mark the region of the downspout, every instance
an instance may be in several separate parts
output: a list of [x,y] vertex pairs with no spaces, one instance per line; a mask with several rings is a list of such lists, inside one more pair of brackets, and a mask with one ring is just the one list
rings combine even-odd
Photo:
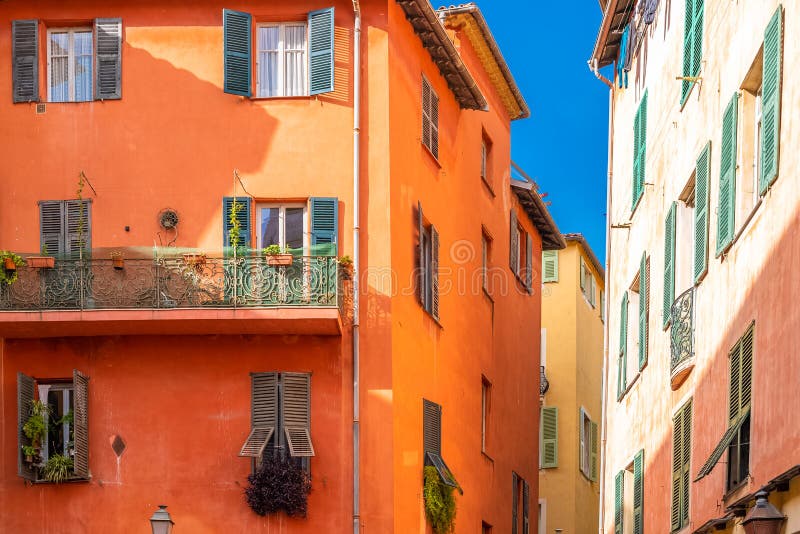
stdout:
[[354,18],[353,97],[353,242],[353,317],[352,336],[353,352],[352,356],[353,376],[353,530],[354,534],[360,534],[360,388],[360,340],[359,336],[360,316],[359,310],[360,292],[360,115],[361,93],[361,12],[359,0],[353,0]]

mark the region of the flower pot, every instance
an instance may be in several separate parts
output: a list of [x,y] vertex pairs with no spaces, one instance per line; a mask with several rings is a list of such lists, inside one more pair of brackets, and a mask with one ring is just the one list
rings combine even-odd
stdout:
[[25,461],[28,463],[32,463],[33,461],[33,457],[31,455],[27,455],[25,458]]
[[30,267],[35,268],[54,268],[55,262],[55,258],[51,256],[32,256],[27,258],[27,262]]
[[16,270],[17,267],[13,259],[14,258],[7,257],[5,258],[4,259],[4,266],[5,270],[12,271]]
[[195,266],[205,264],[206,260],[206,255],[199,253],[184,253],[183,258],[186,264],[191,266]]
[[112,264],[114,269],[118,270],[122,270],[124,267],[124,258],[120,257],[113,257],[112,260]]
[[293,254],[276,254],[274,255],[266,255],[268,265],[273,266],[287,266],[292,265],[293,261]]

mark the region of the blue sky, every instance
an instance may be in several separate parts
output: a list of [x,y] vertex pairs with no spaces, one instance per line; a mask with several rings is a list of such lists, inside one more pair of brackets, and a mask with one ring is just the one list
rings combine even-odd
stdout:
[[587,65],[601,21],[601,12],[598,0],[583,0],[576,2],[542,2],[538,0],[477,0],[479,5],[531,110],[531,118],[512,122],[512,159],[537,181],[541,191],[549,195],[544,200],[552,202],[550,209],[561,232],[582,232],[602,262],[605,256],[605,233],[608,103],[608,88],[592,74]]

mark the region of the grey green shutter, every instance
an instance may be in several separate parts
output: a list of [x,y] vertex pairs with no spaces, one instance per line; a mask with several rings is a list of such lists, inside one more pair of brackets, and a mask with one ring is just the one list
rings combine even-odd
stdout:
[[709,198],[710,156],[711,144],[709,141],[696,161],[695,184],[694,236],[694,282],[699,282],[706,272],[707,268],[708,238]]
[[730,356],[730,384],[729,407],[729,421],[732,423],[738,419],[741,413],[750,407],[752,392],[752,368],[754,333],[752,325],[731,351]]
[[63,202],[65,206],[64,211],[65,244],[64,254],[72,258],[79,258],[81,247],[83,250],[83,256],[86,257],[91,250],[91,203],[87,200],[71,200]]
[[624,471],[619,471],[615,477],[615,493],[614,504],[615,508],[614,521],[614,534],[623,534],[624,502]]
[[542,256],[542,262],[543,282],[558,282],[558,250],[553,251],[543,251]]
[[531,235],[526,233],[526,259],[525,282],[525,286],[529,294],[532,292],[532,284],[533,270],[532,257],[533,241]]
[[627,337],[628,309],[628,303],[629,301],[627,292],[625,292],[621,303],[620,322],[620,341],[618,371],[618,399],[620,399],[624,393],[627,386],[627,349],[628,341]]
[[[704,14],[704,0],[686,0],[685,9],[685,20],[683,54],[683,67],[682,74],[686,77],[693,77],[699,75],[702,58],[703,24]],[[682,84],[681,99],[681,104],[684,103],[688,95],[693,84],[685,79]]]
[[512,534],[517,534],[518,530],[518,510],[519,488],[519,477],[516,472],[512,472],[512,531],[511,529]]
[[523,501],[523,534],[529,534],[530,530],[530,502],[529,504],[530,496],[530,489],[529,485],[527,481],[523,479],[522,481],[523,487],[522,497]]
[[122,45],[122,20],[118,18],[97,18],[94,23],[95,45],[95,81],[94,96],[95,100],[121,99],[121,67]]
[[512,272],[517,274],[517,271],[519,263],[519,235],[517,227],[517,218],[515,209],[510,210],[510,245],[509,264]]
[[423,449],[425,453],[429,452],[441,456],[441,423],[442,409],[440,405],[423,398]]
[[280,390],[281,396],[281,418],[290,456],[295,457],[310,457],[315,455],[310,433],[310,398],[311,392],[310,375],[302,373],[282,373]]
[[736,200],[735,186],[737,147],[737,126],[738,94],[734,93],[723,115],[720,173],[718,217],[717,224],[717,240],[716,255],[719,256],[733,240],[735,225],[735,208]]
[[[252,201],[250,197],[235,197],[240,225],[240,233],[238,247],[250,248],[251,238],[251,203]],[[231,231],[230,217],[234,203],[234,197],[223,197],[223,248],[227,249],[233,246],[230,241],[230,229]]]
[[439,234],[435,227],[431,224],[431,310],[430,310],[433,317],[438,321],[440,317],[439,312],[440,301],[439,284]]
[[309,38],[309,73],[310,95],[332,92],[334,88],[334,7],[313,11],[308,14]]
[[430,94],[430,105],[429,109],[431,133],[430,134],[430,146],[431,152],[438,161],[439,153],[439,126],[438,122],[439,114],[439,98],[435,91],[431,87]]
[[583,259],[581,259],[580,264],[579,282],[581,291],[586,295],[587,293],[587,287],[586,268]]
[[74,436],[74,472],[76,476],[87,479],[90,477],[89,464],[89,439],[88,424],[89,378],[77,370],[73,370],[74,406],[73,414]]
[[424,266],[425,258],[424,236],[425,234],[423,212],[420,201],[418,203],[417,217],[418,229],[418,240],[417,261],[416,266],[418,273],[418,295],[419,301],[424,309],[426,306],[426,298],[425,277],[426,275]]
[[579,468],[588,478],[590,466],[584,466],[583,462],[585,451],[590,451],[590,444],[587,440],[591,437],[585,434],[584,420],[588,418],[584,409],[581,407],[579,410],[579,416],[578,420],[579,428]]
[[671,308],[675,298],[675,270],[676,228],[676,203],[673,201],[668,212],[665,223],[665,248],[664,253],[663,304],[662,308],[663,320],[663,324],[665,328],[670,323],[671,315]]
[[643,459],[644,451],[640,450],[635,456],[633,464],[633,534],[643,534],[643,518],[644,478],[644,466]]
[[224,92],[237,95],[249,97],[252,95],[251,89],[252,85],[252,16],[247,13],[223,9],[224,65]]
[[63,255],[66,251],[64,225],[64,203],[61,201],[39,201],[40,221],[40,250],[54,256]]
[[311,235],[312,255],[321,256],[336,256],[338,252],[337,250],[338,236],[338,199],[331,197],[314,197],[310,199],[311,223]]
[[682,469],[682,442],[683,420],[683,408],[673,417],[673,450],[672,473],[671,512],[671,531],[678,531],[681,527],[681,504],[682,484],[681,479]]
[[648,331],[649,291],[649,273],[647,256],[644,252],[640,263],[639,280],[639,305],[638,316],[639,338],[639,370],[643,369],[647,362],[648,354],[648,344],[649,340]]
[[555,468],[558,464],[558,407],[542,407],[540,412],[541,424],[541,468]]
[[39,44],[38,20],[16,20],[12,22],[12,58],[13,102],[39,102],[39,62],[38,58]]
[[598,425],[594,422],[590,422],[591,430],[591,440],[590,471],[590,477],[592,481],[598,481],[598,460],[599,438]]
[[255,373],[251,375],[251,430],[238,456],[258,458],[262,457],[263,452],[274,435],[275,430],[278,425],[278,380],[277,373]]
[[783,9],[780,5],[770,21],[765,32],[763,52],[763,63],[762,80],[763,84],[762,107],[761,172],[759,178],[759,193],[763,195],[771,184],[776,180],[778,173],[781,91],[782,67]]
[[634,124],[633,172],[633,180],[632,209],[635,208],[644,191],[646,152],[647,111],[648,93],[649,92],[645,91],[636,113]]
[[682,473],[681,477],[682,481],[681,504],[681,516],[682,526],[688,525],[689,521],[690,493],[690,470],[691,448],[692,404],[690,400],[683,409],[682,453]]
[[713,469],[738,433],[744,421],[750,415],[750,408],[748,407],[738,415],[736,419],[730,422],[728,427],[725,433],[707,460],[703,465],[694,481],[696,482],[711,473]]
[[18,475],[24,479],[32,481],[36,479],[36,473],[24,460],[21,447],[32,445],[31,441],[24,433],[23,428],[28,419],[31,414],[31,409],[34,398],[35,384],[34,379],[22,373],[17,372],[17,394],[18,416],[18,445],[17,449],[18,463]]

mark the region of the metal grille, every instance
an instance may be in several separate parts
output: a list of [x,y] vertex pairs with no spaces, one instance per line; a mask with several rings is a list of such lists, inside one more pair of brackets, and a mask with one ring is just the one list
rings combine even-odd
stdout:
[[672,305],[671,310],[671,370],[673,370],[681,363],[694,356],[694,347],[693,343],[694,331],[694,288],[690,288],[679,296]]

